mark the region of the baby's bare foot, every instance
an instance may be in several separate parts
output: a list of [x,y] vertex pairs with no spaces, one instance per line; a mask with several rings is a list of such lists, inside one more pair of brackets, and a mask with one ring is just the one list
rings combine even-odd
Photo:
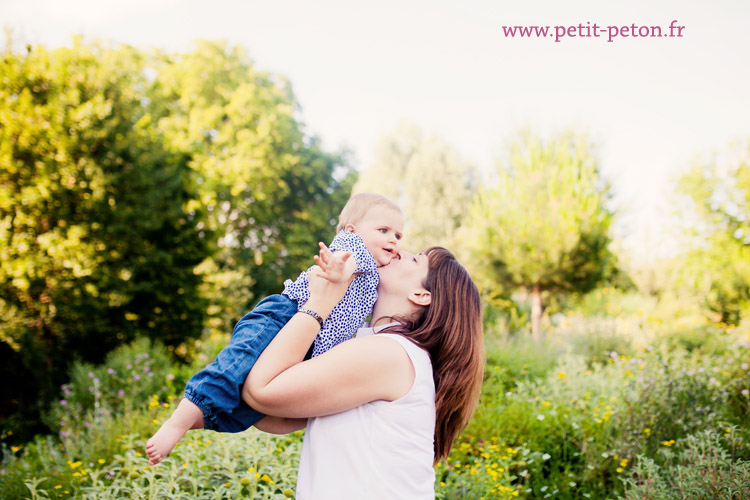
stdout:
[[183,426],[177,425],[168,419],[161,427],[154,436],[150,438],[146,445],[146,452],[149,458],[149,465],[153,466],[160,462],[171,452],[174,447],[184,435],[187,431]]

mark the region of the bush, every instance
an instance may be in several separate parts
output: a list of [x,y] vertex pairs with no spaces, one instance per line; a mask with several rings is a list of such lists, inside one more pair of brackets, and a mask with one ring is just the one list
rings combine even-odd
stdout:
[[624,479],[626,490],[623,498],[630,500],[658,499],[663,500],[680,500],[687,498],[698,500],[736,500],[750,497],[750,462],[736,459],[730,452],[734,452],[737,444],[731,429],[722,436],[715,432],[705,431],[687,436],[684,449],[675,455],[670,453],[666,454],[668,459],[667,464],[661,466],[654,460],[646,456],[639,456],[630,477]]

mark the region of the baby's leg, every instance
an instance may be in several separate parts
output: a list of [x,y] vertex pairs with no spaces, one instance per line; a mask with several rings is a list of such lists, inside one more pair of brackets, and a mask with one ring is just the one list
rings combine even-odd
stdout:
[[146,452],[149,458],[149,465],[155,465],[162,461],[171,451],[188,430],[193,429],[200,429],[204,426],[202,410],[198,406],[186,399],[183,399],[169,419],[165,422],[151,439],[147,443],[146,448]]

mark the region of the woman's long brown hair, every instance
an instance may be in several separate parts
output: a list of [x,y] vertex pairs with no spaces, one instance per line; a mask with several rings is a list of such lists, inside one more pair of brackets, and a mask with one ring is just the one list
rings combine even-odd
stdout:
[[468,273],[451,252],[441,247],[432,247],[423,252],[428,256],[429,272],[423,285],[431,294],[431,304],[421,310],[416,318],[399,318],[401,325],[391,329],[408,337],[430,354],[436,393],[436,421],[434,445],[434,463],[447,457],[457,434],[467,425],[478,402],[483,378],[485,359],[480,297],[478,290]]

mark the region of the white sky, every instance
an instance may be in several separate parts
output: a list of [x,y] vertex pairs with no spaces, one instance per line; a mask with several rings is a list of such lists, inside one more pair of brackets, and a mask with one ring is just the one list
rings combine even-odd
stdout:
[[[426,132],[438,132],[468,160],[489,170],[519,126],[528,126],[544,135],[569,126],[588,132],[600,145],[603,171],[612,180],[622,216],[616,228],[627,247],[643,258],[669,247],[661,238],[669,208],[669,179],[697,156],[725,149],[730,142],[750,137],[750,2],[679,0],[595,0],[587,1],[531,0],[395,1],[366,2],[357,0],[278,1],[78,0],[0,0],[0,24],[11,27],[23,41],[51,46],[69,45],[71,34],[80,33],[139,46],[186,50],[194,38],[223,39],[245,46],[260,68],[290,77],[309,132],[321,137],[327,149],[351,148],[360,167],[371,162],[375,142],[405,118],[421,125]],[[606,37],[552,39],[504,38],[504,25],[650,25],[668,26],[672,20],[685,27],[682,38],[618,38],[608,44]]]

